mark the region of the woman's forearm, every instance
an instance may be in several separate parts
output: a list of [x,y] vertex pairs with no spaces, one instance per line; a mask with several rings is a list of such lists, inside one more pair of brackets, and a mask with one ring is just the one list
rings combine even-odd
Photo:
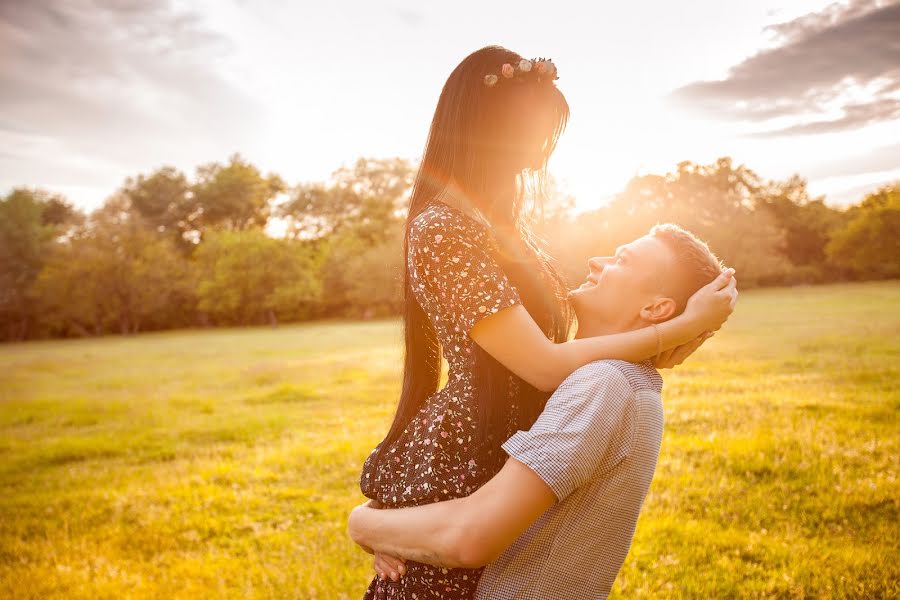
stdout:
[[555,377],[563,379],[576,369],[595,360],[614,359],[637,362],[654,357],[658,352],[670,349],[695,339],[698,333],[694,324],[684,319],[677,318],[655,325],[620,333],[577,339],[554,345],[561,356],[561,364],[557,365]]
[[696,337],[695,327],[689,322],[674,319],[657,325],[659,338],[655,329],[651,326],[621,333],[577,339],[552,345],[550,353],[556,355],[550,360],[540,362],[544,365],[541,376],[543,384],[540,388],[549,391],[555,390],[567,376],[579,368],[595,360],[614,359],[637,362],[654,357],[659,350],[666,350],[687,342]]
[[616,359],[636,362],[656,356],[658,348],[664,351],[689,341],[700,335],[697,324],[681,316],[657,325],[660,338],[658,343],[656,331],[651,327],[620,333],[573,340],[557,344],[550,341],[538,327],[524,308],[517,306],[502,311],[478,324],[470,331],[470,335],[480,346],[511,371],[532,385],[544,391],[553,391],[570,374],[580,367],[596,360],[607,359]]

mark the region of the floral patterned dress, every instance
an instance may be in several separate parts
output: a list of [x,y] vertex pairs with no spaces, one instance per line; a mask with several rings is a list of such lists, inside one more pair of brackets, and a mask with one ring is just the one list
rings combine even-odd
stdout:
[[[489,480],[502,466],[505,455],[499,445],[514,432],[513,419],[508,419],[510,430],[494,436],[496,447],[479,450],[475,448],[479,423],[473,376],[475,344],[467,333],[480,319],[520,302],[519,295],[495,260],[496,243],[489,229],[465,213],[440,202],[434,202],[412,221],[409,231],[407,265],[414,294],[435,328],[449,367],[448,384],[429,398],[395,443],[386,449],[381,461],[376,465],[374,449],[364,464],[360,482],[363,494],[389,508],[413,506],[467,496]],[[473,598],[481,569],[449,569],[408,561],[406,575],[397,582],[373,578],[364,599],[394,599]],[[510,375],[510,396],[515,397],[519,384],[518,377]]]

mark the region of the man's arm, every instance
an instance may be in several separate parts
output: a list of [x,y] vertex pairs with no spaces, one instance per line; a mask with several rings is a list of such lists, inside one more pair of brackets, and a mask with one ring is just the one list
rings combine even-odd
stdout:
[[380,553],[446,567],[478,567],[494,560],[524,531],[557,500],[561,501],[595,474],[612,467],[628,453],[629,435],[621,431],[620,425],[627,417],[631,388],[621,372],[608,364],[596,363],[577,370],[555,392],[530,430],[516,432],[502,447],[511,456],[498,474],[468,497],[410,508],[381,510],[360,506],[350,514],[349,533],[357,543]]
[[348,527],[351,536],[357,543],[374,551],[443,567],[480,567],[495,559],[542,514],[557,501],[557,497],[551,489],[532,469],[511,457],[496,476],[468,497],[415,507],[390,510],[379,510],[362,505],[352,511]]

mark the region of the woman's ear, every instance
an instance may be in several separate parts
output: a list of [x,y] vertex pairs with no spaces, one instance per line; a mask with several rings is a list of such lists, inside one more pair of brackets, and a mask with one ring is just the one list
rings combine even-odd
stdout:
[[667,297],[659,297],[642,307],[640,313],[641,318],[646,321],[652,323],[659,323],[670,319],[675,315],[677,304],[674,299]]

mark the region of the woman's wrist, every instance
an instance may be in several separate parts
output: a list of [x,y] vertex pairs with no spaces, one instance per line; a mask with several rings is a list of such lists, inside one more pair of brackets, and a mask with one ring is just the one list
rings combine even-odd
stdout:
[[701,327],[695,320],[684,314],[682,314],[667,321],[658,324],[657,327],[662,340],[661,344],[662,350],[668,350],[686,343],[694,339],[703,332]]

